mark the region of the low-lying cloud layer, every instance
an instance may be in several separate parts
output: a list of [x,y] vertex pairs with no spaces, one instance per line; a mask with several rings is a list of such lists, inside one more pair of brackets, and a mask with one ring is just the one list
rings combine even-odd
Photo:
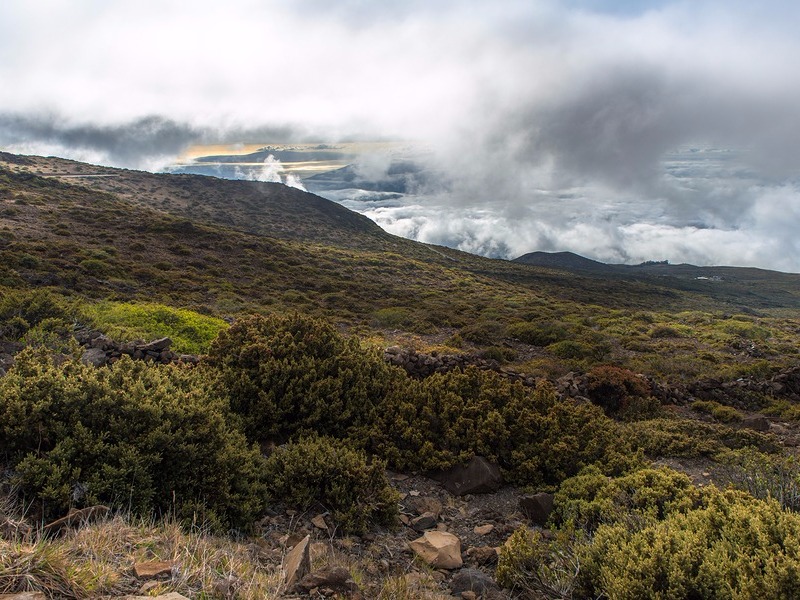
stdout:
[[396,138],[416,140],[432,150],[428,165],[448,184],[397,199],[348,202],[396,233],[496,256],[512,256],[535,250],[572,250],[600,260],[634,262],[650,259],[752,265],[800,272],[800,102],[798,7],[788,1],[770,0],[758,4],[721,0],[638,2],[603,0],[479,2],[475,0],[372,2],[366,1],[230,2],[129,1],[32,3],[8,0],[0,10],[0,149],[61,154],[111,164],[154,169],[193,143]]

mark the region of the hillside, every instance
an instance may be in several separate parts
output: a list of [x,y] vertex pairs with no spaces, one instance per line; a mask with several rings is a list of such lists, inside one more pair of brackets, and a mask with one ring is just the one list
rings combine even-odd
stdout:
[[377,598],[381,600],[642,597],[674,585],[688,598],[715,598],[722,589],[774,597],[800,590],[800,558],[793,536],[800,531],[800,467],[800,276],[754,269],[681,265],[608,266],[569,253],[528,255],[527,262],[494,260],[398,238],[333,202],[280,185],[101,168],[64,159],[0,155],[0,592],[41,592],[52,598],[130,597],[131,593],[210,598]]

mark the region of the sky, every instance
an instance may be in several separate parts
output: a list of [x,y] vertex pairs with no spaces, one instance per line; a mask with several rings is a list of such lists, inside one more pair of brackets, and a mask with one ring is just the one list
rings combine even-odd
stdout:
[[756,266],[800,273],[800,35],[800,4],[784,0],[714,0],[637,2],[630,0],[394,0],[292,0],[192,0],[4,0],[0,5],[0,149],[23,153],[50,154],[112,165],[158,171],[194,144],[211,143],[364,140],[407,140],[427,149],[429,166],[442,176],[439,184],[399,199],[357,205],[392,233],[508,259],[532,250],[568,250],[608,262],[636,263],[646,260]]

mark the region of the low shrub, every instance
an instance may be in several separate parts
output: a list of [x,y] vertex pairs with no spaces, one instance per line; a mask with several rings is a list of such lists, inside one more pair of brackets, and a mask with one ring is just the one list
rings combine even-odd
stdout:
[[741,422],[743,418],[743,414],[733,407],[723,405],[715,401],[705,401],[699,400],[692,403],[691,407],[694,411],[710,415],[716,420],[722,423],[734,423]]
[[272,497],[301,510],[307,510],[318,504],[328,510],[337,529],[344,533],[363,534],[375,525],[393,525],[397,520],[399,495],[390,485],[385,473],[385,465],[380,461],[368,462],[365,454],[347,447],[341,442],[327,438],[305,438],[278,448],[266,461],[265,472]]
[[589,398],[595,404],[603,408],[606,414],[627,420],[639,420],[656,416],[660,410],[660,403],[650,395],[650,386],[644,378],[626,369],[613,366],[604,365],[593,368],[587,373]]
[[757,500],[741,492],[732,491],[720,492],[712,489],[704,493],[704,505],[694,510],[670,513],[664,520],[653,522],[639,529],[633,529],[624,523],[600,526],[592,540],[580,549],[581,568],[577,578],[577,587],[580,597],[605,597],[623,600],[673,598],[715,599],[722,598],[796,598],[800,593],[800,515],[783,511],[777,502]]
[[185,520],[199,519],[215,526],[247,526],[263,510],[266,497],[260,475],[261,455],[247,443],[241,432],[231,424],[224,400],[214,394],[203,370],[168,366],[152,366],[125,357],[110,368],[96,369],[74,359],[57,366],[45,353],[28,350],[19,354],[13,368],[0,381],[0,455],[13,472],[13,478],[28,501],[34,502],[45,518],[61,516],[71,507],[102,503],[130,510],[137,514],[173,514]]

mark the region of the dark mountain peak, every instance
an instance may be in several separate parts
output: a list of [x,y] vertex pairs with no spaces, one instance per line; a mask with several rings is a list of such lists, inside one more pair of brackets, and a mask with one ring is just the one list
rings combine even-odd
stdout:
[[515,262],[542,267],[575,271],[607,272],[615,269],[614,265],[610,265],[584,257],[574,253],[565,251],[561,252],[552,252],[536,251],[523,255],[513,260]]

